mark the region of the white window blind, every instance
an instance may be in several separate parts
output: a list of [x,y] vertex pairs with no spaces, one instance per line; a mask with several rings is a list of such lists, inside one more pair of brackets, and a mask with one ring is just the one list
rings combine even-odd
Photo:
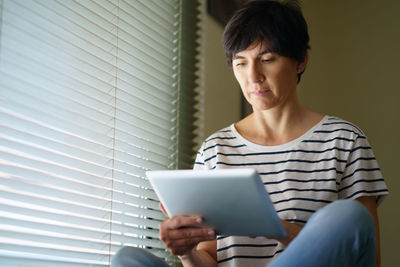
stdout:
[[196,134],[196,103],[198,99],[199,81],[198,48],[202,1],[165,0],[0,0],[0,227],[0,266],[108,266],[112,255],[120,248],[127,245],[143,247],[174,265],[178,261],[170,255],[158,238],[158,224],[165,218],[159,210],[157,197],[145,177],[145,171],[157,169],[190,168],[193,160]]

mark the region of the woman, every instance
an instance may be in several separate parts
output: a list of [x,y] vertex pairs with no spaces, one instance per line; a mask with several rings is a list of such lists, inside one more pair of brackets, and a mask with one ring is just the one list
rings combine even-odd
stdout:
[[[252,167],[258,171],[273,201],[287,233],[286,237],[278,240],[266,237],[215,236],[214,229],[196,228],[190,226],[201,223],[202,218],[181,216],[168,219],[160,225],[160,238],[173,254],[178,255],[184,266],[265,266],[269,264],[273,266],[374,266],[374,260],[380,266],[377,204],[388,192],[373,153],[364,134],[356,126],[343,120],[318,113],[303,107],[298,100],[296,89],[308,61],[309,38],[306,23],[296,2],[259,1],[249,2],[237,11],[226,26],[223,38],[225,53],[245,97],[252,107],[254,112],[242,120],[211,135],[200,148],[195,164],[195,169]],[[335,201],[339,199],[357,199],[358,201]]]

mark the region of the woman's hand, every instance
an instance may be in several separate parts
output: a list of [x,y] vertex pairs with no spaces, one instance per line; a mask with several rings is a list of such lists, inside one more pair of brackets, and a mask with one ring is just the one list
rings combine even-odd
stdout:
[[[160,239],[164,244],[171,252],[173,255],[180,256],[192,253],[192,252],[200,242],[214,240],[216,237],[215,230],[209,228],[205,228],[201,227],[201,223],[203,222],[203,218],[196,216],[178,216],[168,219],[160,224]],[[165,213],[164,208],[160,204],[161,209]]]
[[[291,241],[297,236],[300,231],[301,231],[302,227],[294,223],[291,223],[287,221],[283,220],[281,220],[282,223],[286,233],[286,236],[282,237],[266,236],[265,237],[269,239],[274,239],[282,243],[286,246],[288,246]],[[257,238],[255,237],[249,236],[251,237],[249,238]]]
[[294,223],[291,223],[287,221],[283,220],[281,220],[281,221],[286,232],[286,236],[285,237],[277,238],[273,238],[275,239],[282,243],[286,246],[288,246],[291,241],[297,236],[300,231],[301,231],[302,227]]

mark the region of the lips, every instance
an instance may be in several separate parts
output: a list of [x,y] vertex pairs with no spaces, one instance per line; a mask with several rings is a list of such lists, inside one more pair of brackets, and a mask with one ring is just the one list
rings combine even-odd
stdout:
[[259,90],[253,91],[250,93],[256,96],[263,96],[272,90],[266,89],[264,90]]

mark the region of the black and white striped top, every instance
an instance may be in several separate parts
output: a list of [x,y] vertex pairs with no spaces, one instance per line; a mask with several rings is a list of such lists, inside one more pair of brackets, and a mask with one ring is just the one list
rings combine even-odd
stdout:
[[[321,121],[302,136],[286,144],[275,146],[263,146],[250,142],[242,137],[232,125],[215,133],[205,140],[197,155],[194,168],[199,169],[234,168],[252,167],[258,171],[280,217],[285,220],[303,225],[315,211],[335,200],[346,198],[354,199],[362,196],[371,195],[378,196],[378,203],[389,193],[372,150],[365,136],[361,130],[352,124],[341,119],[326,116]],[[219,266],[265,266],[281,253],[284,249],[284,245],[275,240],[262,237],[253,238],[233,236],[219,236],[217,240],[218,260]]]

